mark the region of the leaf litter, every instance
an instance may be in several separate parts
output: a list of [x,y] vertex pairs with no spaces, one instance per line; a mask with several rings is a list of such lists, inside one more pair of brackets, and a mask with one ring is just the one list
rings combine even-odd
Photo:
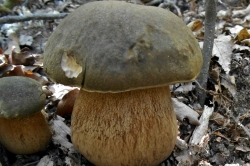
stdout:
[[[160,164],[160,166],[173,165],[178,165],[182,166],[189,165],[209,166],[210,165],[246,166],[250,165],[250,94],[250,26],[250,7],[249,2],[245,1],[218,1],[218,7],[215,40],[213,54],[210,67],[210,76],[208,80],[207,94],[208,94],[206,105],[204,109],[198,104],[196,94],[195,87],[198,86],[196,82],[190,83],[177,84],[171,86],[174,108],[178,119],[179,131],[175,149],[170,157]],[[88,166],[93,165],[74,149],[70,139],[70,114],[60,116],[56,114],[59,105],[72,109],[73,100],[67,103],[69,94],[76,88],[53,83],[43,70],[42,63],[42,56],[43,48],[48,37],[61,20],[55,20],[53,21],[32,21],[2,25],[0,30],[2,34],[0,45],[2,51],[0,53],[0,77],[19,75],[33,78],[39,81],[47,95],[47,101],[45,108],[53,134],[52,142],[46,150],[38,154],[27,156],[17,156],[8,152],[6,155],[13,159],[10,164],[15,165],[15,163],[41,166],[46,165],[73,165],[71,166],[84,165]],[[174,7],[169,9],[180,16],[193,31],[194,34],[201,44],[204,38],[204,5],[203,1],[190,1],[187,8],[185,8],[186,1],[177,0]],[[27,6],[17,7],[13,9],[19,15],[24,13],[71,12],[86,1],[75,1],[38,1],[31,3]]]

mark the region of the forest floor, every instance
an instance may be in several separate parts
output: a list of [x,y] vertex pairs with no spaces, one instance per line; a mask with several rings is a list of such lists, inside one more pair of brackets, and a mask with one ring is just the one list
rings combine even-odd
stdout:
[[[195,88],[199,85],[195,82],[172,85],[171,88],[172,96],[178,105],[185,111],[181,113],[175,110],[178,118],[179,130],[178,139],[174,150],[170,157],[158,166],[172,166],[176,165],[183,166],[193,165],[206,166],[212,165],[241,166],[250,166],[250,48],[250,8],[249,1],[245,0],[222,0],[218,2],[213,53],[210,65],[208,83],[206,90],[207,97],[204,109],[198,104],[196,92]],[[0,38],[0,77],[13,76],[15,75],[31,77],[39,81],[47,91],[47,102],[44,108],[48,115],[49,123],[53,131],[53,136],[51,144],[44,151],[30,155],[15,155],[0,147],[0,156],[3,152],[0,162],[4,166],[10,165],[15,166],[31,166],[36,165],[40,166],[55,165],[75,166],[82,165],[89,166],[93,165],[74,149],[70,139],[70,113],[63,111],[72,109],[74,101],[68,102],[67,100],[76,96],[79,90],[76,88],[53,83],[43,70],[42,61],[42,56],[44,45],[55,28],[60,23],[61,19],[53,19],[49,20],[38,20],[1,24],[0,29],[1,33]],[[184,0],[177,0],[175,4],[168,3],[169,9],[176,14],[191,28],[201,47],[204,39],[204,27],[205,13],[204,2],[200,0],[187,2]],[[6,15],[13,15],[20,16],[24,14],[63,13],[71,13],[81,5],[94,0],[55,0],[31,1],[23,5],[16,6],[11,13],[1,13],[2,17]],[[159,7],[159,2],[153,5]],[[12,61],[6,60],[12,56]],[[130,1],[134,3],[139,3],[139,1]]]

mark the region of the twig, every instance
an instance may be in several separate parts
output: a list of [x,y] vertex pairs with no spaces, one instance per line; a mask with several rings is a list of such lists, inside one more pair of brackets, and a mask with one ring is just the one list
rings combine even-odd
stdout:
[[241,123],[240,123],[238,119],[236,118],[231,114],[232,119],[236,122],[234,123],[238,123],[236,124],[238,125],[242,128],[249,138],[250,138],[250,133],[248,129]]
[[179,137],[177,137],[176,144],[175,145],[181,150],[189,149],[188,148],[188,146],[186,142]]
[[204,108],[204,110],[199,120],[200,124],[200,125],[196,127],[191,137],[190,142],[191,144],[195,144],[197,145],[201,143],[203,137],[206,135],[208,127],[209,119],[212,114],[214,110],[214,107],[210,108],[205,105]]
[[220,96],[226,100],[231,103],[232,103],[234,102],[221,93],[218,93],[211,90],[207,90],[202,87],[197,80],[193,81],[198,85],[198,88],[206,93],[207,93],[214,96],[219,95]]
[[0,24],[11,23],[27,21],[34,20],[46,20],[61,19],[67,16],[69,14],[67,13],[62,13],[58,14],[35,14],[19,16],[5,16],[0,18]]
[[[200,74],[197,79],[200,82],[201,86],[206,88],[207,87],[207,83],[209,72],[210,61],[212,56],[212,52],[214,40],[215,25],[216,15],[216,0],[208,0],[207,2],[206,0],[206,4],[205,23],[205,31],[204,42],[202,51],[203,59],[203,66],[201,70]],[[206,97],[206,93],[205,93],[197,88],[198,95],[198,99],[201,106],[204,106],[205,101]]]

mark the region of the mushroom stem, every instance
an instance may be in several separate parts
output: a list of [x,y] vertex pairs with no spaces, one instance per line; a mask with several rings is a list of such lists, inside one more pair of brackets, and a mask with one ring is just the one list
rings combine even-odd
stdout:
[[15,154],[30,154],[35,153],[41,150],[47,145],[48,145],[51,139],[51,133],[47,123],[44,116],[41,112],[37,112],[37,113],[27,116],[18,118],[7,119],[2,117],[0,117],[0,141],[4,146],[7,150]]
[[82,89],[80,91],[76,100],[72,116],[72,141],[76,149],[82,153],[87,159],[96,165],[107,166],[127,165],[131,166],[148,165],[157,165],[170,155],[175,145],[177,134],[177,121],[173,109],[169,87],[162,87],[136,90],[118,93],[106,93],[88,92]]

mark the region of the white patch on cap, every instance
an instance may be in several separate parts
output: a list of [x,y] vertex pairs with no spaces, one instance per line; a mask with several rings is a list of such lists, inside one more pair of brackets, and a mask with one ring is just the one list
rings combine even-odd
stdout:
[[69,78],[75,78],[82,72],[82,68],[78,63],[77,65],[76,59],[72,56],[67,56],[67,54],[65,51],[62,57],[61,64],[62,71],[63,70],[65,72],[65,76]]

